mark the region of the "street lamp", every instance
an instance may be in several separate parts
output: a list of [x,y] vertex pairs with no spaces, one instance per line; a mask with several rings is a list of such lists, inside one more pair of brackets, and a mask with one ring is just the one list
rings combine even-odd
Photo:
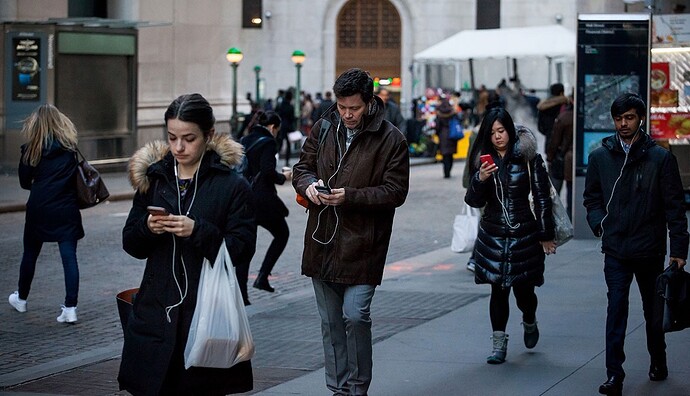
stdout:
[[291,60],[295,63],[297,73],[296,90],[296,103],[295,110],[297,121],[297,130],[301,130],[301,103],[300,96],[301,92],[300,83],[300,73],[302,64],[306,57],[303,51],[299,50],[294,50],[291,56]]
[[261,68],[259,65],[255,65],[257,66],[254,66],[254,70],[256,77],[255,76],[256,82],[256,102],[259,106],[261,102],[260,97],[260,74]]
[[228,51],[226,55],[226,59],[230,64],[233,70],[232,100],[232,105],[231,128],[232,132],[235,132],[237,128],[237,68],[243,57],[241,50],[235,47],[231,47]]

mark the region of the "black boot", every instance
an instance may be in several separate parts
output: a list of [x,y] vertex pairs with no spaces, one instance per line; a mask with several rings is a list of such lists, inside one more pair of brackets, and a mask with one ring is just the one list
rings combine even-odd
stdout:
[[262,290],[273,293],[275,290],[269,283],[268,278],[268,274],[261,272],[260,272],[257,277],[254,283],[253,282],[253,287]]

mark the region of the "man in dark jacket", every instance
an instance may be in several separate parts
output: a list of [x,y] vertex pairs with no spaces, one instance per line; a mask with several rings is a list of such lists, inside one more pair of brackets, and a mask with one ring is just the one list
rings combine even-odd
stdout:
[[337,395],[366,395],[372,378],[372,342],[370,308],[375,289],[381,282],[392,230],[395,209],[405,202],[409,186],[409,161],[408,146],[402,133],[384,118],[383,102],[373,94],[373,79],[362,69],[350,69],[339,76],[334,85],[337,107],[325,114],[314,126],[302,149],[299,162],[294,166],[293,185],[298,193],[309,200],[308,221],[305,233],[301,273],[312,278],[322,328],[327,389]]
[[[558,116],[568,103],[569,99],[564,94],[564,85],[560,83],[551,84],[550,91],[550,96],[547,98],[538,102],[537,107],[538,113],[537,122],[538,130],[546,137],[544,148],[545,152],[548,152],[548,148],[550,143],[555,121]],[[552,184],[559,194],[563,183],[563,175],[554,175],[552,169],[552,165],[549,161],[548,168]]]
[[401,113],[399,106],[390,98],[390,92],[384,88],[380,88],[378,95],[383,101],[384,105],[384,119],[390,122],[394,125],[404,134],[406,134],[406,123],[404,118]]
[[587,222],[596,236],[601,237],[608,302],[606,328],[606,354],[607,380],[599,388],[600,394],[621,395],[625,373],[622,366],[625,359],[624,346],[628,314],[628,300],[630,284],[635,276],[642,299],[644,316],[646,323],[647,346],[651,359],[649,378],[653,381],[665,380],[668,374],[665,341],[659,316],[653,313],[661,308],[662,300],[655,299],[655,280],[664,268],[668,233],[670,240],[670,262],[682,267],[686,264],[689,238],[683,200],[683,191],[676,159],[670,152],[657,145],[642,129],[645,120],[646,105],[637,94],[625,93],[616,98],[610,108],[617,134],[604,139],[601,147],[593,151],[589,157],[583,203],[587,209]]

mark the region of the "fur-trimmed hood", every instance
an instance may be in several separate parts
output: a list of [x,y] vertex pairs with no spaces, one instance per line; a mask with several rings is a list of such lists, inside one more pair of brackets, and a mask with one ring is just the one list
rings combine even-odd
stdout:
[[[144,193],[148,190],[150,183],[147,173],[150,166],[164,159],[169,152],[169,144],[165,141],[152,141],[136,151],[130,159],[128,165],[128,176],[130,183],[134,189]],[[231,168],[237,166],[242,160],[244,154],[244,150],[242,145],[232,139],[229,135],[223,134],[216,134],[207,145],[206,152],[211,151],[217,153],[220,158],[221,163]]]

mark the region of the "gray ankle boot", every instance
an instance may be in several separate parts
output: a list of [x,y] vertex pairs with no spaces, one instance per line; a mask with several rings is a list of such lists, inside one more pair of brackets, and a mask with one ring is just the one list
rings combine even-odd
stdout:
[[536,319],[534,323],[530,324],[523,322],[522,323],[524,330],[524,343],[527,349],[531,349],[535,347],[539,339],[539,332]]
[[507,354],[507,345],[509,336],[505,332],[501,331],[494,331],[491,337],[493,345],[493,349],[492,354],[487,359],[487,363],[492,364],[500,364],[504,362]]

